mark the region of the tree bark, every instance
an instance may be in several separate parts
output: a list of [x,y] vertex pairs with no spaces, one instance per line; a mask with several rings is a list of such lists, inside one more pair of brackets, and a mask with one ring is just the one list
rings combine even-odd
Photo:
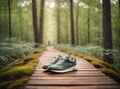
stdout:
[[56,1],[58,2],[58,6],[57,19],[57,26],[58,32],[57,30],[58,33],[57,34],[58,38],[57,36],[58,40],[58,44],[60,44],[60,0]]
[[45,4],[44,0],[41,0],[41,4],[40,13],[40,19],[39,32],[39,43],[42,44],[43,42],[43,33],[44,21],[44,2]]
[[74,23],[73,10],[73,0],[70,0],[70,20],[71,32],[71,44],[74,45],[75,45],[75,41],[74,30]]
[[38,34],[38,30],[37,17],[37,13],[36,4],[36,0],[32,0],[32,10],[33,22],[34,35],[34,39],[35,43],[39,43]]
[[88,44],[90,44],[90,2],[88,2],[89,7],[88,10],[88,33],[87,31],[88,35]]
[[79,1],[77,4],[76,17],[76,45],[80,44],[79,43],[79,24],[78,26],[79,18]]
[[113,60],[111,56],[112,56],[112,54],[106,55],[106,50],[110,49],[111,51],[112,47],[112,37],[111,24],[111,13],[110,0],[102,0],[103,2],[103,42],[104,50],[103,55],[104,61],[109,63],[112,64],[113,64]]
[[[120,23],[120,0],[118,0],[118,3],[119,3],[119,23]],[[119,38],[120,38],[120,26],[119,26]],[[120,48],[120,44],[119,44],[119,48]],[[120,24],[119,24],[120,25]]]
[[9,26],[9,37],[11,40],[12,36],[11,25],[11,4],[10,0],[8,0],[8,8],[9,20],[9,24],[8,22]]

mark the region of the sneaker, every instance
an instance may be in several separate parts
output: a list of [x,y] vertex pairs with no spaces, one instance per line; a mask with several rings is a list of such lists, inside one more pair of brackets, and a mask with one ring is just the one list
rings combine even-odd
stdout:
[[57,63],[61,58],[63,56],[59,55],[56,57],[54,58],[56,59],[54,59],[49,63],[43,66],[42,68],[46,70],[48,69],[48,67],[52,65]]
[[64,58],[60,58],[62,59],[55,64],[48,67],[48,71],[49,70],[53,72],[59,73],[63,73],[75,70],[76,64],[76,57],[75,56],[73,57],[67,56]]

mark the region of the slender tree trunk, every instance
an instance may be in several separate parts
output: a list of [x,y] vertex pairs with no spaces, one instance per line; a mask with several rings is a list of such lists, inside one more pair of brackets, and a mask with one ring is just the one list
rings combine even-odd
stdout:
[[11,4],[10,0],[8,0],[8,8],[9,20],[9,38],[12,38],[12,34],[11,27]]
[[90,2],[88,2],[89,6],[88,11],[88,33],[87,31],[88,35],[88,45],[90,42]]
[[79,18],[79,1],[77,4],[76,17],[76,45],[80,44],[79,43],[79,24],[78,26]]
[[110,0],[102,0],[103,2],[103,41],[104,49],[105,51],[103,53],[104,61],[109,63],[112,64],[113,64],[113,59],[111,58],[112,54],[108,55],[106,55],[106,50],[110,49],[111,51],[112,47],[112,37],[111,24],[111,13]]
[[42,44],[43,42],[43,33],[44,21],[44,2],[45,4],[44,0],[41,0],[41,4],[40,13],[40,20],[39,33],[39,43]]
[[70,12],[65,13],[67,14],[66,23],[67,23],[66,30],[66,43],[69,43],[69,29],[68,31],[69,25],[68,26],[69,20],[69,15],[68,17],[69,13]]
[[33,22],[34,35],[34,39],[35,43],[39,43],[38,34],[38,30],[37,17],[37,13],[36,4],[36,0],[32,0],[32,10]]
[[58,33],[57,34],[58,38],[57,36],[58,40],[58,44],[60,44],[60,0],[56,1],[58,2],[58,6],[57,19],[57,26],[58,32],[57,30]]
[[[118,0],[118,3],[119,3],[119,23],[120,23],[120,0]],[[119,26],[119,38],[120,38],[120,26]],[[120,47],[120,44],[119,44],[119,47]],[[119,24],[120,25],[120,24]]]
[[71,44],[74,45],[75,45],[75,41],[74,30],[74,23],[73,10],[73,0],[70,0],[70,20],[71,32]]

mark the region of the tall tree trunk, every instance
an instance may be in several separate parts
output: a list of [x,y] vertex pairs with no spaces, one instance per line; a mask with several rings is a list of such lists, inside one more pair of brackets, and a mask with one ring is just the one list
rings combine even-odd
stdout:
[[43,33],[44,21],[44,2],[45,4],[44,0],[41,0],[41,4],[40,13],[40,20],[39,33],[39,43],[42,44],[43,42]]
[[34,39],[35,43],[39,43],[38,34],[38,30],[37,17],[37,13],[36,4],[36,0],[32,0],[32,10],[33,22],[34,35]]
[[80,44],[79,43],[79,24],[78,26],[79,18],[79,1],[77,4],[76,17],[76,45]]
[[60,44],[60,0],[56,1],[58,2],[58,6],[57,19],[57,26],[58,32],[57,30],[58,33],[57,34],[58,38],[57,36],[58,40],[58,44]]
[[74,30],[74,23],[73,10],[73,0],[70,0],[70,20],[71,32],[71,44],[74,45],[75,45],[75,41]]
[[110,0],[102,0],[103,4],[103,41],[104,49],[105,51],[103,53],[104,61],[109,63],[112,64],[113,64],[113,60],[111,56],[112,56],[112,54],[108,55],[106,55],[106,50],[111,49],[112,49],[112,37],[111,24],[111,13]]
[[[120,22],[120,0],[118,0],[119,8],[119,24]],[[119,39],[120,37],[120,23],[119,25]],[[119,43],[119,49],[120,47],[120,41]]]
[[11,4],[10,0],[8,0],[8,9],[9,21],[9,38],[12,38],[12,34],[11,27]]
[[68,17],[69,13],[67,10],[67,14],[66,12],[67,16],[66,21],[67,24],[66,29],[66,42],[68,45],[69,41],[69,29],[68,31],[69,27],[69,23],[68,25],[69,21],[69,15]]
[[90,2],[88,2],[89,7],[88,10],[88,33],[87,31],[88,35],[87,34],[88,37],[88,45],[90,42]]

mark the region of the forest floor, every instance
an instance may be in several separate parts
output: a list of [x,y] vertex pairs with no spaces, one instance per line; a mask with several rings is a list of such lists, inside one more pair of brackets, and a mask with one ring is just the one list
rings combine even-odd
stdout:
[[44,72],[44,70],[42,68],[43,65],[49,63],[51,60],[52,59],[59,54],[61,55],[65,55],[67,54],[60,51],[59,51],[53,47],[52,46],[48,46],[47,49],[39,59],[39,62],[34,73],[32,75],[30,79],[25,87],[25,89],[85,89],[89,88],[90,89],[120,89],[120,85],[115,81],[94,67],[92,64],[85,60],[81,58],[77,57],[77,62],[76,71],[69,72],[67,73],[59,74],[48,72]]

